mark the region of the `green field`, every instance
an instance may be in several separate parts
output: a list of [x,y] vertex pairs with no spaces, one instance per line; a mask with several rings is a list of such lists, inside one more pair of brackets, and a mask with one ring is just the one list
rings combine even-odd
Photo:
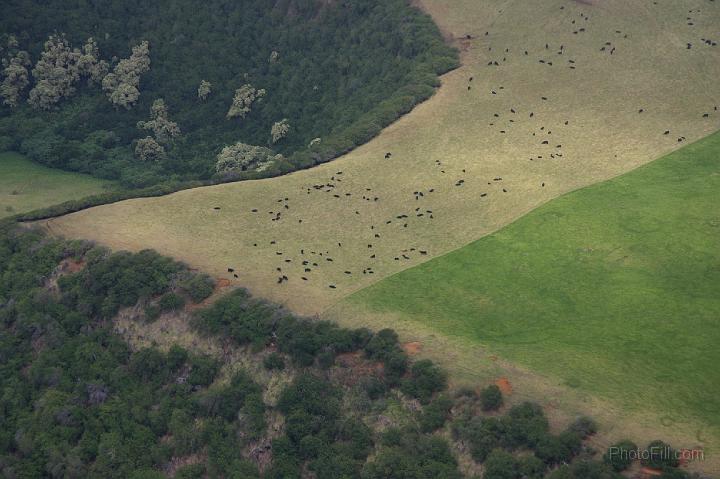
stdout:
[[350,303],[369,312],[399,314],[445,335],[470,340],[528,368],[559,377],[569,385],[607,399],[627,409],[654,413],[667,423],[688,421],[709,426],[711,434],[720,431],[720,347],[720,132],[621,177],[564,195],[537,209],[507,227],[458,250],[388,278],[349,297]]
[[0,218],[20,213],[103,192],[111,183],[85,175],[66,172],[45,167],[32,162],[18,153],[10,152],[0,153]]

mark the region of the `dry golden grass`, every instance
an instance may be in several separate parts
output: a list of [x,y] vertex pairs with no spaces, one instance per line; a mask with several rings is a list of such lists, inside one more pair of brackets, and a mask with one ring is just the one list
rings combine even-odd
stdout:
[[[461,246],[503,226],[541,204],[568,191],[618,175],[709,133],[720,126],[720,81],[720,48],[703,44],[700,39],[715,36],[720,19],[720,4],[704,0],[598,1],[593,5],[564,0],[538,2],[455,0],[423,0],[423,6],[463,50],[463,67],[444,76],[439,93],[364,146],[329,164],[279,178],[194,189],[159,198],[132,200],[87,210],[48,222],[49,231],[62,235],[94,239],[118,249],[154,248],[223,278],[229,266],[240,272],[238,282],[256,294],[283,303],[301,313],[319,313],[350,293],[394,273]],[[276,284],[283,273],[290,281]],[[312,186],[333,184],[318,191]],[[425,194],[416,200],[415,191]]]

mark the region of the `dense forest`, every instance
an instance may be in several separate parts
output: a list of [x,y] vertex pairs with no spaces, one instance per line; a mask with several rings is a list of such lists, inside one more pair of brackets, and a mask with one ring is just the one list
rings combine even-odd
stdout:
[[[136,320],[146,325],[209,297],[215,288],[213,280],[155,252],[113,253],[85,242],[50,239],[37,232],[6,225],[0,235],[0,476],[7,478],[67,477],[128,478],[197,478],[206,477],[291,479],[305,477],[378,479],[385,478],[452,479],[482,474],[485,479],[551,478],[556,479],[613,479],[631,462],[606,455],[605,460],[592,459],[597,454],[583,441],[598,428],[591,419],[580,417],[559,434],[552,433],[542,409],[532,402],[507,406],[497,385],[449,392],[445,372],[428,360],[413,360],[404,352],[393,330],[343,329],[331,323],[299,318],[276,306],[253,298],[239,289],[191,312],[192,329],[202,338],[221,338],[249,353],[253,363],[272,378],[284,378],[278,395],[273,396],[259,373],[234,366],[224,358],[172,345],[133,348],[113,322],[118,313],[132,306],[142,312]],[[663,457],[650,457],[645,464],[661,468],[663,479],[690,477]],[[616,446],[624,451],[637,448],[626,441]]]
[[[369,140],[382,128],[434,93],[439,75],[457,66],[457,53],[445,44],[431,19],[403,0],[208,0],[114,1],[6,0],[0,22],[1,92],[5,101],[0,101],[0,150],[16,149],[43,164],[120,181],[125,187],[145,187],[168,181],[203,180],[225,181],[260,175],[275,175],[327,161]],[[220,152],[235,158],[234,169],[216,166]],[[57,73],[59,68],[78,67],[68,80],[59,80]],[[239,144],[256,148],[252,152],[222,149]],[[48,99],[47,88],[54,88],[57,95]],[[255,155],[248,165],[237,159]]]

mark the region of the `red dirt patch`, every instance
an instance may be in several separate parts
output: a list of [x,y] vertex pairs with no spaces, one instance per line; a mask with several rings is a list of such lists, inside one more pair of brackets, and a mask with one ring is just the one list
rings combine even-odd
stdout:
[[420,352],[422,351],[422,343],[415,341],[417,342],[409,342],[402,345],[402,349],[410,356],[416,355]]
[[350,383],[354,383],[363,376],[382,376],[384,369],[382,363],[366,360],[362,352],[358,351],[356,352],[340,354],[336,356],[336,364],[342,368],[347,369],[350,373],[342,382]]
[[85,260],[78,260],[68,259],[64,260],[61,267],[63,272],[70,273],[75,273],[83,269],[85,265]]
[[499,388],[504,395],[511,395],[513,391],[512,385],[511,384],[509,380],[505,377],[502,377],[495,381],[495,383]]
[[638,476],[639,479],[650,479],[662,475],[662,471],[660,470],[647,467],[643,467],[640,471],[639,475]]

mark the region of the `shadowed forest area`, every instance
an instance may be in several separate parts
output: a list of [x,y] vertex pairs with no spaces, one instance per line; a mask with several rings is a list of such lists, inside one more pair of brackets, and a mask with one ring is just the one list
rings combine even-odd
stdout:
[[[283,155],[264,168],[263,175],[275,175],[329,160],[374,137],[382,128],[431,95],[438,84],[437,75],[457,66],[456,52],[445,44],[431,19],[402,0],[337,2],[287,0],[270,2],[263,0],[193,2],[188,0],[149,2],[136,1],[46,2],[12,0],[4,3],[0,31],[6,39],[1,55],[25,69],[26,80],[15,107],[0,106],[0,150],[17,149],[39,163],[119,181],[127,187],[146,187],[170,180],[209,179],[216,175],[216,156],[223,147],[238,143],[272,148],[273,153]],[[50,35],[63,35],[69,49],[82,47],[90,37],[96,44],[86,50],[98,60],[100,72],[95,82],[73,81],[48,108],[31,107],[24,99],[41,81],[34,68]],[[143,42],[147,42],[149,64],[139,71],[138,99],[130,104],[113,104],[106,96],[116,93],[102,73],[117,73],[117,65]],[[149,119],[154,101],[163,99],[168,117],[180,131],[168,142],[159,141],[165,153],[151,162],[137,159],[137,142],[148,135],[136,123]],[[250,111],[234,115],[229,113],[235,94],[246,85],[258,93]],[[236,171],[225,175],[226,180],[242,176]]]

